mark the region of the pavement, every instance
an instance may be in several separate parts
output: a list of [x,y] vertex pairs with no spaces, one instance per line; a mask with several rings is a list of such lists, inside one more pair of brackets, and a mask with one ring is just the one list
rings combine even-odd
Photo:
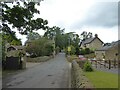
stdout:
[[30,62],[27,69],[20,72],[14,75],[4,78],[2,84],[3,84],[3,88],[68,88],[69,86],[69,84],[70,80],[69,82],[70,75],[69,77],[70,71],[69,73],[70,69],[70,66],[69,61],[68,63],[65,57],[65,54],[63,53],[61,53],[59,54],[54,58],[46,62],[34,64],[34,65],[31,63]]

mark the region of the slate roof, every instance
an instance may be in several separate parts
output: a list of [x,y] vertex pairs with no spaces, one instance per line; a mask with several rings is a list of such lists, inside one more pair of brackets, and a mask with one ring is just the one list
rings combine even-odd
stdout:
[[24,48],[24,46],[19,46],[9,45],[11,46],[7,46],[7,48],[12,47],[19,50],[23,50]]
[[82,41],[82,45],[88,44],[92,42],[93,40],[97,38],[103,43],[103,41],[102,41],[97,37],[93,37],[95,38],[89,38],[84,41]]
[[120,40],[112,43],[110,44],[112,45],[108,45],[104,46],[101,48],[95,51],[106,51],[113,47],[119,46],[118,47],[120,46]]

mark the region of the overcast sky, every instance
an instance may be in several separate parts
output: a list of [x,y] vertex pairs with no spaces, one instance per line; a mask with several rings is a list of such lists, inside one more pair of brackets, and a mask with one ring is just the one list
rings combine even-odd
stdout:
[[[118,39],[118,2],[119,0],[82,0],[45,0],[43,1],[42,1],[40,6],[38,7],[37,7],[40,11],[40,15],[35,15],[35,18],[40,17],[44,19],[47,19],[49,24],[48,25],[52,27],[53,26],[57,26],[63,28],[65,28],[65,32],[73,32],[73,31],[80,35],[83,31],[91,32],[94,34],[96,34],[97,33],[99,38],[104,42],[106,43],[107,42],[117,41]],[[17,36],[21,37],[23,42],[26,40],[25,37],[19,35]],[[43,35],[44,31],[39,30],[38,32],[42,35]]]

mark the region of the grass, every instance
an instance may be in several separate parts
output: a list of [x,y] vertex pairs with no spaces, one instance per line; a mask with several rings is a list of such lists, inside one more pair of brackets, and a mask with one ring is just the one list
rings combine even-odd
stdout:
[[67,59],[70,63],[71,62],[74,60],[78,60],[79,59],[78,56],[74,55],[70,55],[69,58],[67,55]]
[[48,60],[52,58],[51,56],[42,56],[40,57],[31,58],[29,57],[26,58],[27,62],[43,62]]
[[114,74],[106,72],[99,71],[96,71],[92,72],[84,72],[87,77],[91,82],[94,86],[96,88],[118,88],[118,75],[116,74]]

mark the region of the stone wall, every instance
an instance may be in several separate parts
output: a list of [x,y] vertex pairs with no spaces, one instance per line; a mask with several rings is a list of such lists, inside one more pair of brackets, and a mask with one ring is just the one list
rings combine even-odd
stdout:
[[73,61],[72,64],[71,70],[72,68],[71,73],[71,88],[93,88],[92,84],[90,83],[83,73],[82,69],[80,68],[78,63],[75,61]]

